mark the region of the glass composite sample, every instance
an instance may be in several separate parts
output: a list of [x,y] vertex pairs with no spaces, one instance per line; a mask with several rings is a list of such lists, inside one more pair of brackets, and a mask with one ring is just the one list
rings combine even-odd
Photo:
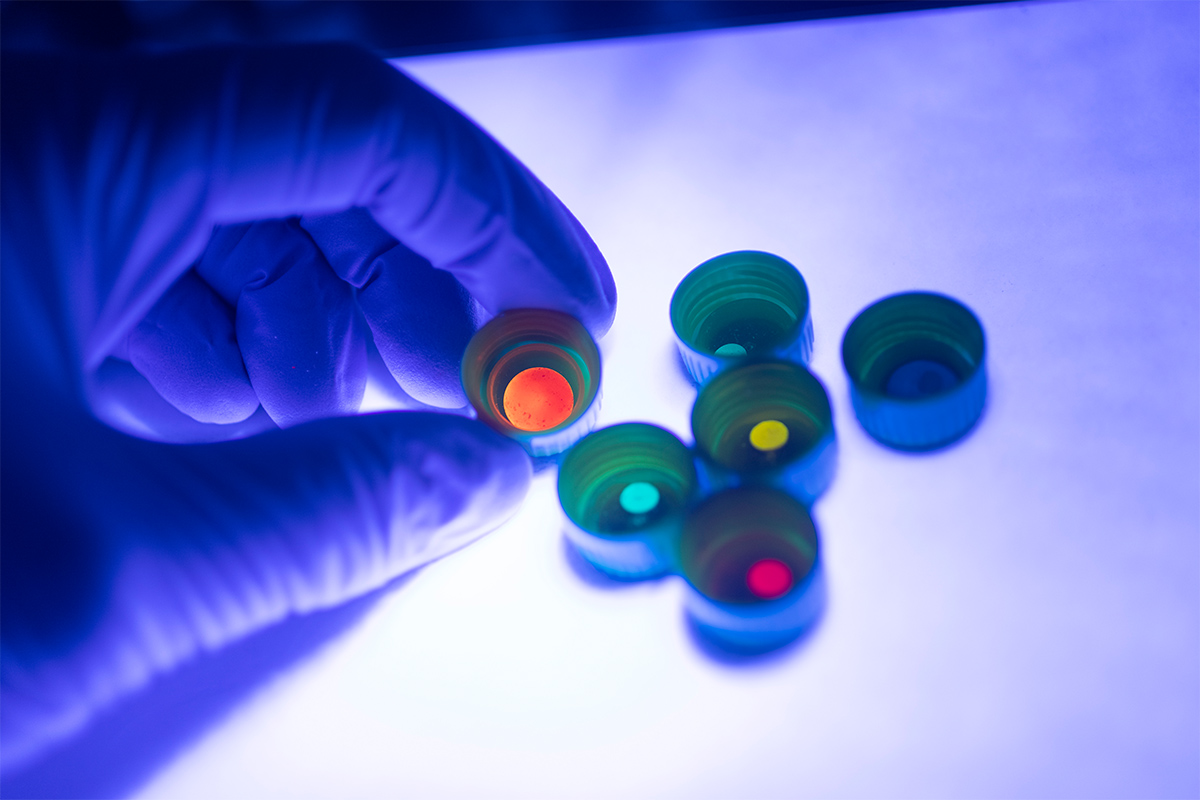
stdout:
[[806,507],[792,497],[771,487],[747,486],[725,490],[706,499],[689,513],[683,525],[679,548],[680,570],[688,585],[687,608],[694,621],[707,635],[734,649],[761,650],[779,646],[801,635],[819,616],[823,602],[823,584],[820,577],[818,535]]
[[824,387],[804,366],[788,361],[750,361],[717,374],[700,391],[692,411],[692,426],[699,458],[699,472],[703,489],[710,491],[741,484],[766,484],[785,490],[807,505],[812,503],[831,483],[836,462],[836,443],[830,404]]
[[773,419],[768,419],[754,425],[750,430],[748,437],[751,446],[762,452],[770,452],[779,450],[786,445],[790,437],[790,431],[784,423]]
[[564,533],[585,558],[604,572],[623,579],[647,578],[662,574],[673,568],[676,542],[684,513],[696,494],[698,482],[692,453],[673,433],[646,423],[626,423],[599,429],[579,441],[564,458],[558,476],[558,496],[567,518]]
[[943,295],[925,292],[912,292],[889,296],[864,309],[848,327],[842,342],[843,364],[849,377],[851,399],[857,418],[869,434],[882,443],[901,450],[929,450],[949,444],[969,432],[982,413],[987,394],[985,334],[979,320],[964,304]]
[[557,372],[547,367],[531,367],[516,374],[503,391],[503,412],[510,424],[524,431],[543,431],[557,426],[569,417],[574,407],[574,394],[569,382]]
[[647,514],[657,508],[661,501],[661,493],[653,483],[642,481],[636,481],[626,485],[619,495],[619,505],[627,512],[632,515]]
[[[544,309],[519,309],[501,313],[481,328],[469,342],[462,363],[462,382],[468,399],[482,421],[522,443],[533,456],[549,456],[562,452],[584,436],[594,424],[598,409],[601,374],[599,351],[584,326],[568,314]],[[568,391],[570,396],[570,410],[564,417],[562,413]],[[506,412],[528,414],[511,420]]]
[[771,357],[807,363],[812,353],[813,337],[808,289],[799,271],[787,261],[771,254],[757,251],[737,251],[710,259],[691,271],[676,288],[670,304],[670,317],[679,350],[690,375],[699,384],[718,371],[747,357]]
[[748,569],[746,575],[746,582],[749,589],[757,598],[765,600],[775,599],[782,596],[788,592],[794,584],[794,575],[792,569],[784,562],[774,558],[763,558],[754,562]]

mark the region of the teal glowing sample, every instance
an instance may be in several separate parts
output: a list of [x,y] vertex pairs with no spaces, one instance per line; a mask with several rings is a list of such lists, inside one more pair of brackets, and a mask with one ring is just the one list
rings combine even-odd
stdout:
[[643,481],[636,481],[626,485],[619,495],[619,502],[622,508],[629,513],[635,515],[648,513],[658,506],[661,498],[661,494],[654,484]]
[[626,423],[597,430],[578,442],[563,459],[558,476],[558,496],[567,518],[564,533],[588,561],[610,575],[624,579],[652,577],[670,571],[682,516],[695,497],[698,483],[692,453],[671,432],[646,423]]

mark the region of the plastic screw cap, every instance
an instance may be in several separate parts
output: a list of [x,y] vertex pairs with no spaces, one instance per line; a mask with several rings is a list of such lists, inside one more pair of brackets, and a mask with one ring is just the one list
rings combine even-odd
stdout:
[[702,490],[710,492],[742,484],[770,485],[788,492],[804,504],[810,504],[830,486],[836,467],[836,439],[828,395],[818,379],[800,364],[783,361],[749,361],[718,374],[702,388],[692,409],[692,427],[699,458],[698,464]]
[[659,427],[642,423],[626,423],[599,429],[579,441],[564,458],[558,474],[558,496],[566,515],[564,534],[592,564],[608,574],[623,579],[649,578],[672,570],[682,518],[697,492],[697,476],[691,452],[675,435]]
[[824,605],[824,584],[820,567],[818,536],[812,520],[804,506],[783,492],[765,487],[744,487],[726,490],[705,500],[687,516],[680,540],[680,568],[689,588],[686,601],[689,614],[703,634],[727,648],[749,653],[771,649],[793,640],[814,625]]
[[935,449],[958,440],[973,427],[984,409],[987,391],[984,331],[978,319],[966,306],[951,298],[936,293],[912,292],[885,297],[860,313],[848,328],[842,342],[842,360],[849,378],[852,403],[861,425],[873,438],[895,449],[917,451]]
[[481,420],[518,441],[534,456],[552,456],[563,452],[593,428],[599,408],[601,371],[598,347],[582,324],[566,313],[542,309],[519,309],[501,313],[481,328],[469,342],[463,357],[461,373],[465,394]]
[[670,304],[670,316],[680,354],[693,380],[700,384],[717,372],[747,357],[769,357],[808,363],[814,345],[808,289],[799,271],[783,258],[759,251],[738,251],[715,257],[694,268],[676,288]]

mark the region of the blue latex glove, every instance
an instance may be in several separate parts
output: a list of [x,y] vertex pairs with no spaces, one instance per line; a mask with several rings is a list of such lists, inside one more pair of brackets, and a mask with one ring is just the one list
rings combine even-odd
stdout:
[[293,614],[337,604],[463,545],[511,515],[528,487],[530,464],[518,446],[465,417],[416,411],[355,416],[374,351],[406,393],[427,406],[462,406],[457,362],[480,318],[513,307],[543,306],[573,313],[598,336],[611,324],[616,298],[611,276],[594,244],[562,204],[516,160],[461,114],[387,64],[351,47],[312,47],[70,59],[5,54],[0,74],[2,189],[3,528],[0,589],[0,757],[10,769],[84,726],[94,713],[182,661]]

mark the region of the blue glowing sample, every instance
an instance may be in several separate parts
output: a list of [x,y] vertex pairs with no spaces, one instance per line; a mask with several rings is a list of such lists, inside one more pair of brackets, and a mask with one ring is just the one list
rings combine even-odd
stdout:
[[942,393],[955,387],[961,382],[954,371],[942,363],[925,359],[917,359],[901,365],[892,372],[885,385],[885,393],[891,397],[904,398],[918,398]]

